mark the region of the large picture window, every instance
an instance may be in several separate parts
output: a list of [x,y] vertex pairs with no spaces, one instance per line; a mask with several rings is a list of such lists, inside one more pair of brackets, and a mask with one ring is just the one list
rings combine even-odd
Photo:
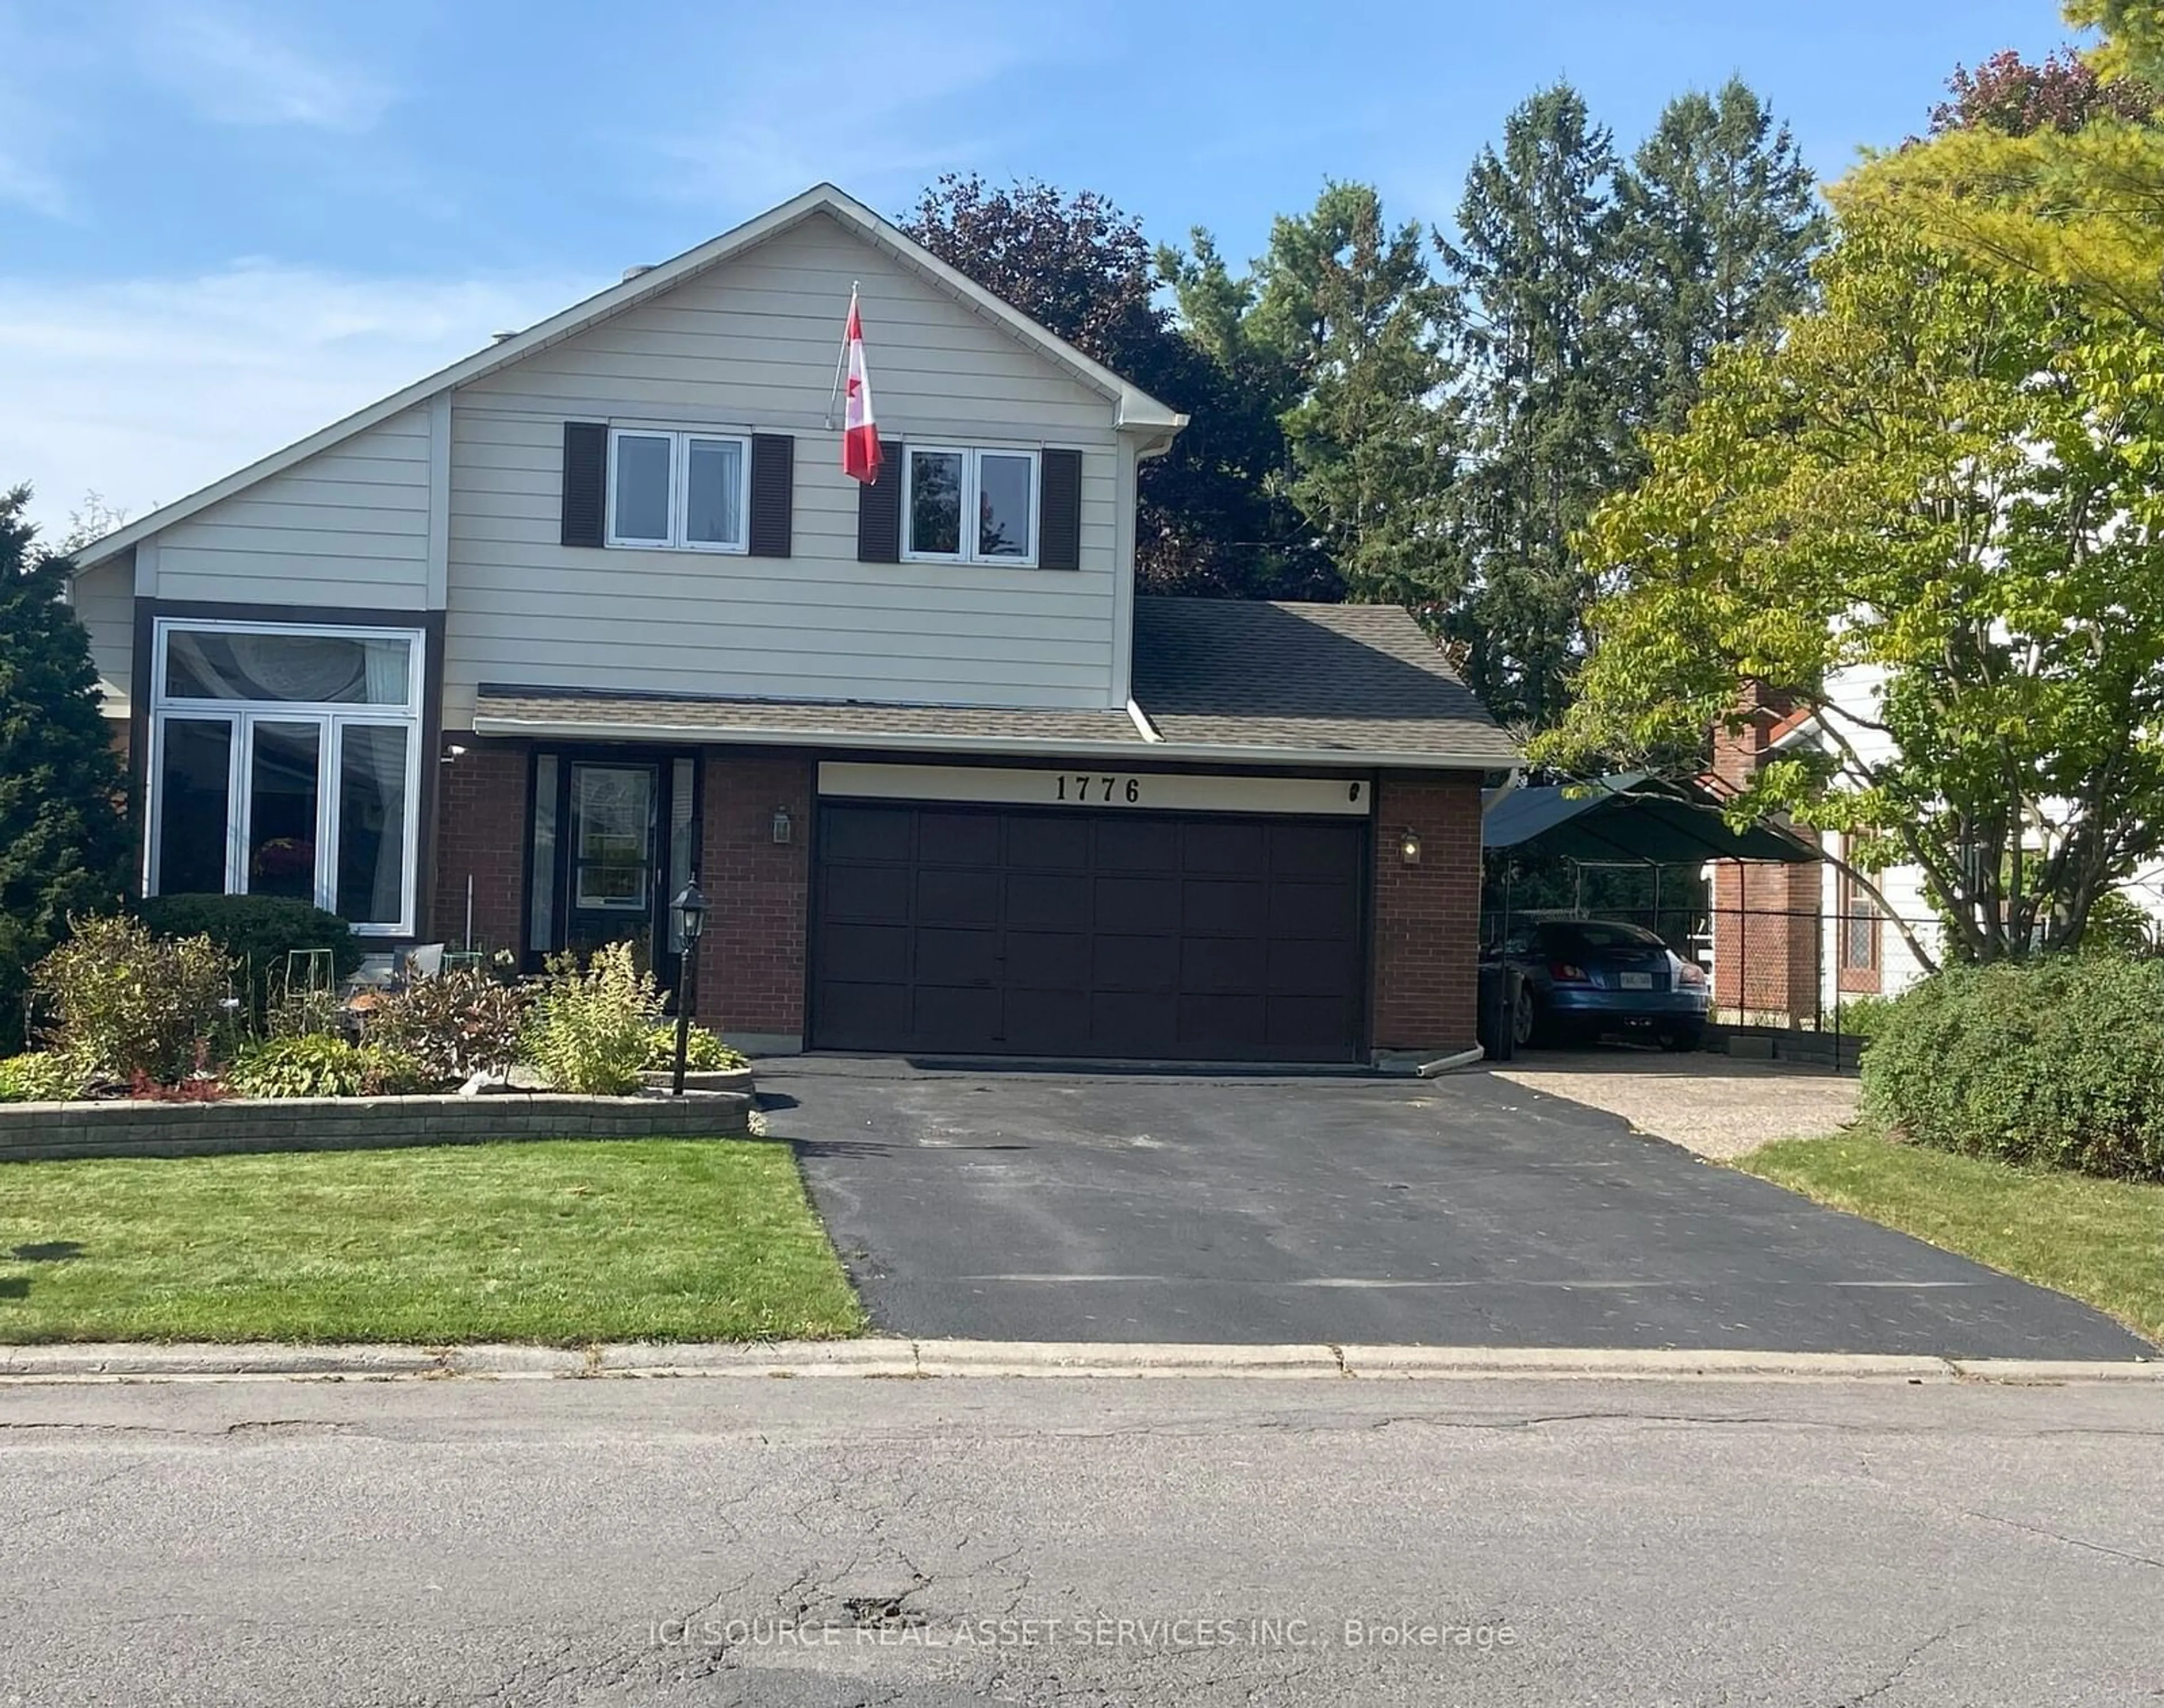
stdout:
[[707,433],[624,428],[611,431],[607,541],[611,546],[738,552],[747,550],[750,446],[744,437]]
[[144,893],[247,893],[293,896],[338,912],[364,934],[407,935],[414,929],[423,638],[419,632],[160,619],[155,634]]
[[1032,568],[1037,560],[1038,455],[1032,451],[984,448],[911,447],[906,451],[903,555],[907,560],[974,561]]

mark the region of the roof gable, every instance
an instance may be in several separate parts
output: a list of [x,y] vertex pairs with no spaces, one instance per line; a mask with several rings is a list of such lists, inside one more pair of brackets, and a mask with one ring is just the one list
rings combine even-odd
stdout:
[[75,564],[87,570],[187,517],[439,395],[482,379],[647,302],[822,213],[925,279],[1107,400],[1121,428],[1169,436],[1188,418],[1141,391],[908,239],[898,229],[831,184],[822,184],[690,250],[638,273],[508,339],[504,339],[213,483],[139,518],[77,552]]

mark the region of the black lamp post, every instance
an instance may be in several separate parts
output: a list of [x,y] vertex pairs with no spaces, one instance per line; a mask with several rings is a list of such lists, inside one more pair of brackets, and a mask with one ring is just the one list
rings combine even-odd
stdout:
[[709,905],[694,880],[688,883],[671,904],[682,946],[678,962],[675,994],[677,1017],[672,1096],[680,1097],[684,1094],[688,1043],[688,1030],[696,991],[696,955]]

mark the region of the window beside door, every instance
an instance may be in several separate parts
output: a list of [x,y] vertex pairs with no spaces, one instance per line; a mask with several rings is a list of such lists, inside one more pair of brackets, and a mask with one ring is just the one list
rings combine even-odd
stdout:
[[155,628],[144,893],[247,893],[288,896],[335,911],[365,934],[407,935],[414,930],[423,639],[418,631],[160,619]]

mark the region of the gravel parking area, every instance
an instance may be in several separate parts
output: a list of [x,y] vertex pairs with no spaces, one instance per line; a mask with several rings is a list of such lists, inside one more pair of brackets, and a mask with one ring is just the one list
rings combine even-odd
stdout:
[[1715,1159],[1731,1159],[1774,1139],[1828,1135],[1856,1119],[1858,1090],[1856,1077],[1804,1064],[1736,1059],[1709,1054],[1673,1054],[1620,1047],[1536,1053],[1488,1069],[1497,1078],[1622,1117],[1637,1128]]

